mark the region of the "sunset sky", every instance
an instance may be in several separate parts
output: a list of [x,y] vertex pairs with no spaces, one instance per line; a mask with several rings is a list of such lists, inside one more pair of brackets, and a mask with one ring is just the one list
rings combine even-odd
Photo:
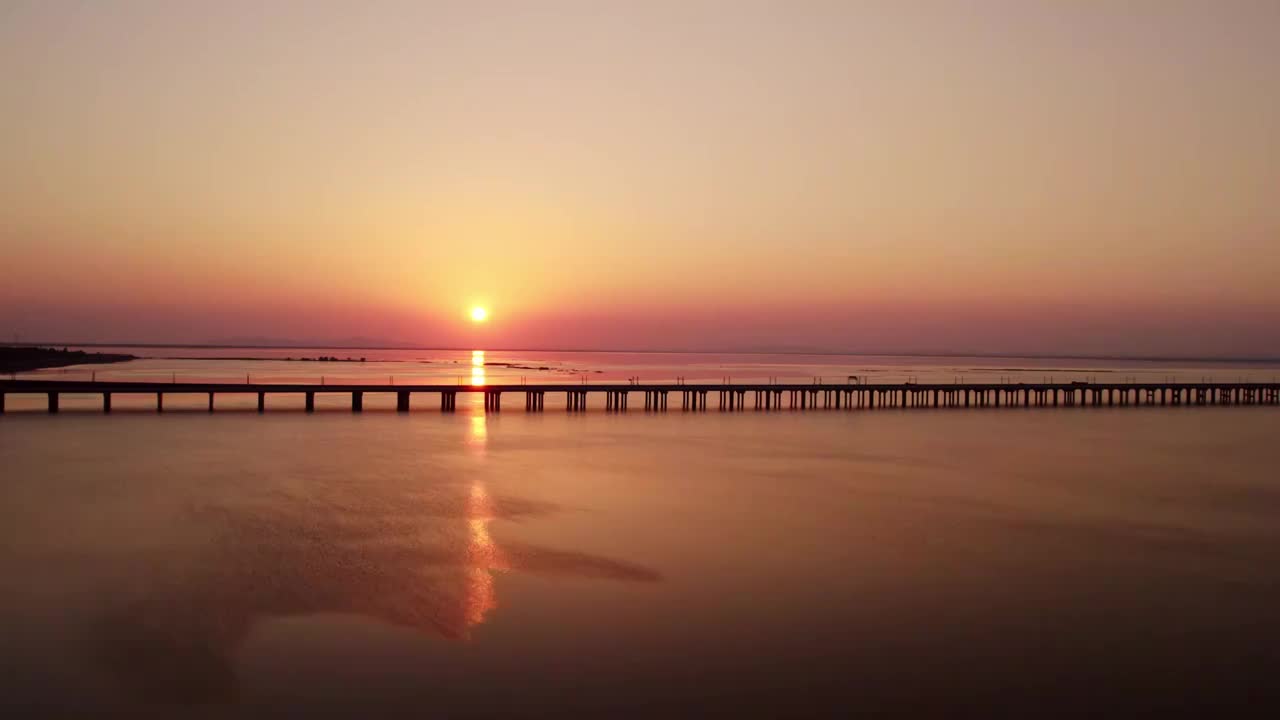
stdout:
[[[434,347],[910,351],[1280,357],[1280,3],[1273,0],[687,2],[7,2],[0,13],[0,340],[202,342],[254,337],[328,342],[360,337]],[[490,311],[484,324],[469,320],[476,304]]]

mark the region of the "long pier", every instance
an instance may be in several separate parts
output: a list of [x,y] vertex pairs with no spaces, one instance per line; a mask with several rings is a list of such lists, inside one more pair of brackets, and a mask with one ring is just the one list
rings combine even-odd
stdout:
[[1235,382],[1231,383],[1056,383],[940,384],[918,383],[884,384],[758,384],[682,383],[668,384],[426,385],[342,384],[337,385],[180,382],[116,382],[28,380],[0,380],[0,413],[4,412],[6,394],[46,395],[48,413],[58,413],[61,395],[100,395],[103,413],[111,412],[113,395],[154,395],[156,411],[163,412],[165,395],[206,395],[210,412],[214,411],[214,396],[232,394],[256,396],[258,413],[265,412],[267,395],[303,396],[305,411],[314,411],[316,394],[349,395],[352,412],[361,412],[367,394],[390,394],[396,397],[396,411],[408,412],[412,395],[438,395],[441,412],[456,411],[459,394],[483,394],[485,412],[501,412],[503,396],[522,396],[526,412],[543,412],[546,396],[563,394],[566,412],[585,412],[595,395],[595,406],[614,413],[629,410],[631,396],[643,397],[643,410],[662,412],[669,408],[692,412],[713,408],[724,412],[822,409],[839,410],[890,408],[946,408],[1267,405],[1280,405],[1280,383]]

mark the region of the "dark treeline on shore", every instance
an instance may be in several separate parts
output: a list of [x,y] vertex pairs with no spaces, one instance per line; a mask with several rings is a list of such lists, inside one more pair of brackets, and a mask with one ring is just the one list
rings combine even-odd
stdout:
[[105,364],[133,360],[136,356],[127,354],[89,353],[84,351],[41,347],[0,347],[0,373],[24,372],[43,368],[60,367],[85,364]]

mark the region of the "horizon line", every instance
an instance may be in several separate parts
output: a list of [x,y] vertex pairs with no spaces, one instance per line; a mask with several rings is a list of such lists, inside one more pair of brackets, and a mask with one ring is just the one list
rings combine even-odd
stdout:
[[117,347],[202,349],[313,350],[407,350],[465,352],[480,350],[496,352],[533,352],[706,355],[726,354],[739,355],[792,355],[876,357],[1012,359],[1119,360],[1150,362],[1221,362],[1244,363],[1280,363],[1280,357],[1261,356],[1255,357],[1065,354],[1000,352],[988,353],[927,351],[911,352],[866,352],[823,350],[710,350],[547,348],[530,347],[520,348],[430,347],[411,344],[389,345],[293,344],[149,343],[127,342],[22,342],[0,342],[0,346],[17,347]]

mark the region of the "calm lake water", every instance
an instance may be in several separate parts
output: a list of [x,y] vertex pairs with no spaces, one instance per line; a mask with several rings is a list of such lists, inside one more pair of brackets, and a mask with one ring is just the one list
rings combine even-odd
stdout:
[[[424,405],[402,416],[369,397],[364,415],[348,413],[346,397],[310,416],[285,397],[259,417],[251,399],[219,398],[219,413],[204,413],[204,397],[172,397],[159,417],[141,397],[103,418],[93,397],[63,401],[63,414],[48,417],[39,398],[10,397],[0,437],[0,711],[53,716],[102,711],[182,717],[272,716],[284,712],[371,717],[702,715],[724,709],[752,715],[903,711],[910,715],[1201,712],[1276,707],[1280,658],[1280,408],[1252,407],[822,411],[723,414],[564,412],[485,414],[471,403],[449,416]],[[451,384],[473,372],[546,381],[587,374],[590,380],[873,375],[890,379],[1008,377],[1271,377],[1274,367],[1032,360],[576,354],[444,353],[291,350],[280,356],[366,354],[366,363],[154,359],[96,368],[99,378],[281,376],[414,376]]]

